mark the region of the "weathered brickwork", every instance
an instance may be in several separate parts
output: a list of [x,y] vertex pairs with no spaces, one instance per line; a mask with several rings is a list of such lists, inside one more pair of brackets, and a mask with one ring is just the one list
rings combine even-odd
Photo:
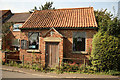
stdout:
[[[97,32],[94,30],[59,30],[59,32],[63,34],[66,38],[64,40],[63,46],[64,44],[63,48],[64,46],[64,57],[69,58],[79,58],[83,60],[72,60],[75,61],[76,63],[83,64],[84,63],[84,59],[85,59],[87,63],[89,61],[89,57],[92,49],[92,41],[93,35]],[[73,38],[72,34],[73,36],[73,32],[78,32],[81,31],[82,33],[82,31],[86,32],[86,45],[85,46],[86,50],[84,51],[87,53],[74,53],[72,49]]]
[[[81,29],[77,30],[75,29],[67,30],[69,29],[66,29],[62,30],[56,30],[60,33],[54,32],[55,33],[51,36],[53,37],[57,37],[61,38],[61,40],[58,45],[59,47],[59,60],[60,58],[59,62],[61,65],[63,58],[63,57],[70,58],[77,58],[86,59],[86,61],[88,60],[92,47],[92,40],[93,36],[96,32],[95,30],[91,29],[83,29],[85,30]],[[22,56],[24,55],[24,58],[25,62],[29,61],[30,63],[32,59],[31,57],[35,58],[36,56],[38,59],[41,58],[41,62],[43,65],[44,67],[45,65],[45,47],[46,41],[44,41],[44,38],[47,37],[51,37],[50,33],[48,33],[45,35],[46,32],[50,30],[48,29],[49,30],[45,29],[44,29],[42,30],[25,30],[21,31],[20,38],[20,40],[24,40],[23,39],[28,41],[28,32],[40,32],[39,43],[39,48],[40,52],[35,53],[37,52],[31,53],[27,52],[27,50],[20,49],[20,57],[21,55],[20,59],[22,60]],[[82,31],[86,32],[86,44],[85,48],[86,48],[85,52],[87,53],[83,54],[85,53],[74,53],[72,49],[73,38],[72,34],[73,36],[73,32],[76,32],[79,31],[77,32]],[[77,63],[78,63],[82,64],[83,62],[84,61],[73,60]],[[59,34],[61,34],[65,37],[63,37]],[[43,36],[44,35],[46,36]]]

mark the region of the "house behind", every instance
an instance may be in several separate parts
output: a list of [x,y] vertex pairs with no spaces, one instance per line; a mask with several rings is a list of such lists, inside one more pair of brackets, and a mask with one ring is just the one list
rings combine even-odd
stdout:
[[[1,19],[3,20],[3,24],[6,23],[12,23],[12,26],[10,27],[10,31],[8,32],[6,36],[7,40],[8,41],[3,42],[5,41],[3,39],[2,49],[5,50],[15,50],[19,51],[20,43],[19,44],[20,40],[19,42],[20,38],[20,31],[19,27],[23,25],[23,24],[27,19],[30,15],[30,13],[11,13],[10,9],[9,11],[10,11],[9,15],[6,15],[7,18],[3,19],[5,18]],[[5,45],[6,42],[7,45]]]
[[[9,53],[12,54],[13,52],[19,54],[19,49],[20,51],[19,47],[20,49],[20,32],[21,32],[19,28],[19,27],[23,25],[23,24],[27,19],[30,15],[30,13],[26,12],[28,13],[12,13],[11,10],[0,10],[2,14],[1,18],[2,22],[2,24],[1,25],[12,23],[12,24],[9,28],[7,32],[5,37],[3,39],[1,34],[1,37],[0,42],[1,40],[0,45],[1,46],[2,44],[2,48],[1,48],[3,52],[1,52],[2,54],[2,60],[5,61],[5,54],[7,51],[11,51],[7,53]],[[5,26],[1,26],[1,27],[1,31],[3,27],[7,27]],[[10,58],[14,57],[16,57],[12,55]]]

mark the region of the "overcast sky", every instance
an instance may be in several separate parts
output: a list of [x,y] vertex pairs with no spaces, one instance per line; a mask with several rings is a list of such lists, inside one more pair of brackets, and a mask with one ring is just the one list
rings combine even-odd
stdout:
[[52,1],[54,2],[53,6],[58,9],[63,8],[73,8],[86,7],[90,7],[88,6],[94,7],[95,10],[103,8],[103,9],[107,9],[106,8],[113,13],[114,13],[113,8],[114,5],[115,11],[116,14],[118,10],[118,1],[120,1],[120,0],[83,0],[85,1],[81,0],[0,0],[0,10],[4,10],[9,9],[14,13],[27,12],[31,9],[33,9],[35,5],[36,6],[38,7],[45,4],[45,2]]

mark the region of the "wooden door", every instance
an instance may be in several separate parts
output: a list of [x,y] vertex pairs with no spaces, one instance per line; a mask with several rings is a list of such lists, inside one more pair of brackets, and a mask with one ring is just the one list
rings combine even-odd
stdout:
[[46,54],[45,52],[46,57],[45,58],[46,66],[52,67],[56,67],[54,66],[58,65],[59,61],[58,63],[59,56],[58,43],[54,42],[46,42]]

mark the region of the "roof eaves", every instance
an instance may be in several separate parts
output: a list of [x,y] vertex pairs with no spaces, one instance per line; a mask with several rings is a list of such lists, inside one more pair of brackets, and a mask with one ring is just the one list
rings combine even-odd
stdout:
[[[97,27],[53,27],[56,29],[95,29],[99,27]],[[19,28],[22,30],[32,30],[32,29],[36,30],[47,29],[51,29],[51,27],[43,27],[41,28]]]

